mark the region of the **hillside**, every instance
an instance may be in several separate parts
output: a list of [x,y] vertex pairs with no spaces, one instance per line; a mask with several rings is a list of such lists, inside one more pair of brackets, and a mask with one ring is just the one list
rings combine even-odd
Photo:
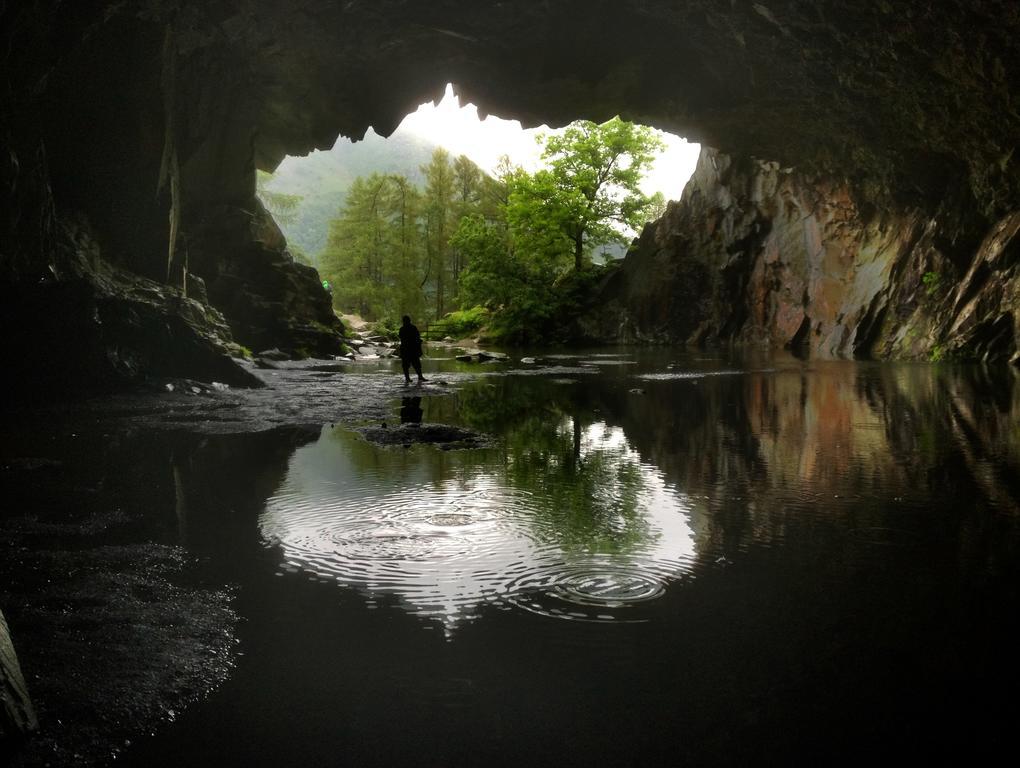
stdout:
[[315,151],[305,157],[286,157],[266,186],[270,191],[303,196],[293,221],[281,226],[289,242],[301,248],[314,262],[317,254],[325,246],[330,221],[344,204],[347,190],[355,178],[373,173],[402,173],[419,186],[424,182],[419,166],[428,162],[436,145],[399,128],[390,138],[382,138],[370,128],[364,139],[355,143],[341,136],[330,151]]

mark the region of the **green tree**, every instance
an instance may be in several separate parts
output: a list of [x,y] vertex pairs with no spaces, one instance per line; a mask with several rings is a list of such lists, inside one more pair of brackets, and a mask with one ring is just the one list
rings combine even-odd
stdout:
[[[483,182],[485,175],[479,167],[465,155],[461,155],[453,161],[454,187],[454,219],[458,222],[478,211],[482,201],[484,187]],[[451,276],[454,302],[459,304],[461,274],[466,266],[468,253],[455,246],[451,241],[450,256]]]
[[576,121],[561,133],[540,137],[544,144],[542,156],[549,168],[518,179],[511,192],[507,210],[511,230],[528,246],[554,253],[566,250],[572,257],[575,271],[581,270],[593,246],[626,239],[620,228],[637,230],[657,203],[655,199],[641,193],[638,187],[642,177],[664,145],[652,129],[615,118],[601,125],[588,121]]
[[327,246],[320,256],[320,271],[333,286],[334,305],[343,310],[354,311],[369,319],[375,319],[388,313],[393,307],[393,281],[391,265],[394,235],[392,224],[391,197],[392,177],[373,173],[370,177],[358,177],[351,185],[345,204],[338,218],[331,222]]
[[393,283],[396,287],[396,311],[392,313],[393,318],[405,314],[420,316],[424,310],[424,298],[422,287],[424,278],[422,261],[423,257],[421,221],[423,203],[422,194],[404,175],[390,175],[389,205],[393,235],[393,254],[392,265],[395,272]]
[[448,151],[440,147],[434,151],[430,163],[420,168],[426,179],[425,200],[425,229],[426,273],[425,282],[430,283],[437,318],[443,316],[447,306],[447,292],[450,288],[450,238],[455,225],[455,178]]
[[294,223],[297,218],[299,205],[303,199],[302,195],[286,194],[269,190],[267,185],[273,180],[273,174],[258,169],[256,180],[256,194],[279,225],[284,226]]

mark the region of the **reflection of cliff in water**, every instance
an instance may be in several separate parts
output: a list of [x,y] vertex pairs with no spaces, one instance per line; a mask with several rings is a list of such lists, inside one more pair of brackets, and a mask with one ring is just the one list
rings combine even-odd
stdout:
[[[901,504],[903,512],[956,500],[964,526],[979,507],[1011,512],[1020,507],[1020,432],[1016,427],[1020,414],[1019,389],[1011,370],[990,371],[975,367],[939,369],[930,366],[826,362],[813,367],[661,384],[648,381],[643,395],[600,393],[596,405],[610,424],[619,424],[640,456],[661,469],[669,480],[694,498],[708,501],[712,539],[724,549],[783,539],[791,526],[839,524],[850,529],[890,528],[890,504]],[[706,541],[698,548],[713,549]]]

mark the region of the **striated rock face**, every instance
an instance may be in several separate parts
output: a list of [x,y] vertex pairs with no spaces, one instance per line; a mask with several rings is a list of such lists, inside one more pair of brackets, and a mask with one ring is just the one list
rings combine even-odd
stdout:
[[931,214],[917,208],[862,208],[852,188],[751,158],[735,159],[706,148],[681,201],[670,204],[663,218],[647,227],[619,268],[606,279],[594,307],[579,322],[578,335],[589,339],[667,343],[733,342],[800,349],[822,356],[868,356],[934,359],[950,356],[989,360],[1018,360],[1016,339],[1020,338],[1020,209],[989,223],[950,198]]

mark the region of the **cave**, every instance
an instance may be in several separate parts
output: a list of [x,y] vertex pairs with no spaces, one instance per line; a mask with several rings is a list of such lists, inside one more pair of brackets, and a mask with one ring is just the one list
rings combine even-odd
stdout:
[[[372,130],[385,137],[420,103],[440,97],[447,82],[482,111],[531,126],[623,117],[702,144],[698,166],[683,195],[633,241],[626,257],[564,324],[576,344],[796,352],[799,363],[858,359],[959,364],[918,397],[903,392],[902,377],[870,370],[851,382],[835,374],[811,393],[792,379],[739,389],[718,370],[718,390],[684,389],[684,401],[718,417],[712,424],[686,411],[643,432],[633,413],[653,421],[679,400],[656,396],[653,386],[691,384],[673,372],[601,395],[577,394],[564,471],[579,472],[597,425],[631,436],[641,460],[662,460],[667,481],[681,486],[697,474],[704,499],[718,492],[746,514],[722,513],[688,535],[713,555],[705,582],[715,584],[753,531],[785,536],[781,492],[758,521],[747,509],[759,483],[776,476],[767,463],[796,444],[798,470],[831,480],[814,451],[849,451],[838,430],[866,422],[894,457],[873,475],[895,474],[909,505],[911,489],[924,485],[933,498],[978,498],[985,506],[911,538],[870,508],[848,528],[852,546],[888,545],[905,559],[868,573],[904,579],[909,598],[882,597],[878,618],[890,621],[925,585],[910,579],[919,540],[958,554],[986,637],[955,637],[970,604],[955,602],[952,628],[913,614],[895,627],[911,638],[933,631],[943,644],[900,667],[862,635],[872,670],[910,684],[954,649],[969,657],[946,691],[975,696],[993,685],[994,665],[1017,630],[1015,618],[995,612],[1015,597],[1016,530],[1004,522],[1017,506],[1015,422],[1020,329],[1020,111],[1020,6],[1003,0],[925,3],[775,0],[741,3],[589,0],[413,3],[394,0],[152,0],[137,2],[39,0],[0,8],[5,84],[0,100],[0,304],[13,425],[21,425],[23,402],[45,408],[52,421],[91,435],[80,420],[134,418],[115,448],[97,431],[97,451],[128,462],[136,428],[260,433],[273,460],[256,461],[259,492],[280,481],[287,456],[318,436],[286,431],[341,420],[321,402],[335,391],[286,389],[290,412],[273,401],[295,371],[330,377],[350,338],[315,270],[294,260],[279,226],[256,196],[256,172]],[[850,686],[846,663],[855,647],[807,641],[814,666],[783,678],[745,664],[746,721],[734,732],[772,735],[776,758],[824,759],[830,744],[857,756],[850,736],[828,720],[819,741],[801,741],[773,726],[805,714],[812,675]],[[215,516],[216,502],[238,515],[237,537],[250,536],[270,490],[239,501],[217,485],[216,468],[230,466],[233,443],[215,437],[141,446],[167,516],[189,505]],[[701,763],[763,759],[713,728],[711,712],[692,717],[700,750],[679,753]],[[767,624],[769,659],[788,662],[780,623],[751,600],[725,613],[736,625]],[[359,379],[359,411],[347,420],[393,422],[392,392]],[[179,399],[153,404],[129,399],[107,412],[83,396],[141,391]],[[52,471],[17,454],[44,445],[12,438],[3,448],[12,473]],[[846,620],[812,585],[795,582],[796,593],[834,627]],[[922,714],[945,728],[952,719],[915,695],[890,700],[921,707],[905,732],[923,732]],[[983,747],[993,748],[1009,713],[981,707]],[[470,701],[471,680],[444,666],[444,700]],[[891,736],[891,726],[861,717],[861,755]],[[244,357],[271,350],[285,361],[265,364],[281,383],[270,385]],[[234,418],[182,398],[220,396],[226,387]],[[781,605],[782,579],[745,588]],[[721,645],[691,674],[726,668]],[[543,732],[539,745],[563,756],[571,742]],[[468,629],[472,663],[484,655],[485,633]],[[841,582],[841,598],[862,611],[867,596]],[[780,714],[755,697],[775,688],[784,696]],[[757,458],[707,466],[733,447]],[[883,711],[881,689],[869,687],[859,703]],[[328,594],[304,595],[309,609],[331,611]],[[905,415],[906,422],[876,424],[871,412]],[[623,407],[628,397],[654,401],[661,410]],[[795,420],[779,419],[776,403],[802,408]],[[665,655],[665,643],[642,635],[643,648]],[[819,696],[823,708],[843,713],[833,692]],[[926,757],[939,754],[932,731],[924,731]],[[826,496],[845,502],[844,488],[833,479]],[[702,617],[711,609],[694,597],[685,607]],[[458,745],[442,743],[450,760],[466,760]],[[998,569],[986,589],[981,557]],[[579,702],[563,693],[539,709]],[[854,456],[853,473],[862,478],[871,466]],[[526,680],[507,685],[527,703]],[[685,676],[671,666],[665,675],[681,686]],[[168,465],[181,484],[163,487]],[[891,754],[911,754],[905,736]],[[666,760],[658,741],[648,754]]]
[[[230,342],[303,356],[339,352],[342,333],[312,273],[291,262],[283,236],[254,196],[255,169],[272,170],[285,156],[330,147],[338,135],[360,138],[370,125],[386,136],[409,111],[451,82],[484,112],[550,125],[620,115],[686,136],[709,147],[689,192],[637,245],[626,271],[597,303],[614,311],[578,319],[576,335],[596,339],[627,326],[635,339],[677,342],[702,339],[787,346],[807,315],[818,331],[814,353],[922,359],[937,347],[962,357],[1009,358],[1009,344],[985,348],[974,331],[1016,316],[1015,217],[1017,202],[1014,11],[1008,4],[947,4],[931,8],[785,2],[721,10],[708,3],[620,5],[511,3],[483,9],[448,2],[420,10],[403,4],[293,5],[256,2],[113,7],[97,1],[69,11],[55,4],[5,10],[6,65],[3,266],[5,326],[24,325],[21,381],[110,381],[173,373],[243,381],[226,360]],[[713,272],[715,296],[696,312],[677,310],[670,281],[653,277],[664,261],[671,272]],[[955,290],[927,301],[919,279],[930,271]],[[60,365],[35,353],[54,338],[66,339]],[[875,330],[867,320],[882,315],[887,325]]]

